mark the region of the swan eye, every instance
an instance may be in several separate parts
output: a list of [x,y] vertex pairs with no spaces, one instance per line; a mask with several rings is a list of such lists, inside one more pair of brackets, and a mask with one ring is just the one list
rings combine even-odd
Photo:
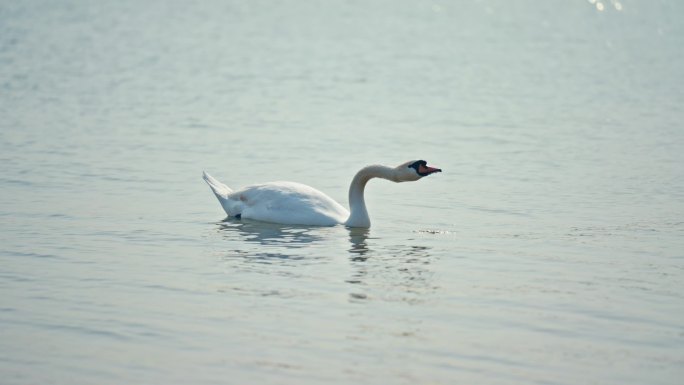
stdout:
[[417,173],[419,174],[420,161],[417,161],[412,163],[407,167],[411,169],[412,169]]
[[412,168],[418,172],[419,172],[420,165],[421,166],[425,167],[427,166],[427,162],[423,160],[419,160],[412,163],[408,166],[408,168]]

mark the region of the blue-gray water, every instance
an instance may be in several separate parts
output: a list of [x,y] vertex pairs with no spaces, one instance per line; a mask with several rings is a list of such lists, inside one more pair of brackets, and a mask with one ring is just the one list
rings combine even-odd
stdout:
[[[684,2],[671,0],[439,1],[29,1],[1,1],[0,7],[0,384],[534,384],[678,384],[684,374]],[[445,171],[415,183],[372,181],[365,192],[373,225],[370,231],[280,226],[246,221],[228,221],[200,174],[205,169],[232,187],[274,180],[291,180],[312,185],[347,205],[347,186],[356,170],[369,163],[397,164],[423,158]]]

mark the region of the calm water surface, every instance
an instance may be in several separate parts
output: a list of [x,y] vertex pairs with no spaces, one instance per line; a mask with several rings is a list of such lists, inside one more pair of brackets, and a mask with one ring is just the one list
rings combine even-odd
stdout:
[[[684,49],[684,3],[677,1],[310,1],[96,2],[32,0],[0,3],[0,372],[3,384],[313,384],[317,383],[412,384],[678,384],[684,374]],[[372,229],[294,227],[226,219],[200,175],[205,169],[232,187],[273,180],[292,180],[312,185],[346,205],[347,186],[357,169],[371,163],[395,164],[423,158],[445,170],[416,183],[370,182],[367,193]]]

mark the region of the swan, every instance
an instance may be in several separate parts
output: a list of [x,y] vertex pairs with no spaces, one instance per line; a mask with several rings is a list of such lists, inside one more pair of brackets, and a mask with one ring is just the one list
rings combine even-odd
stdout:
[[330,197],[316,189],[300,183],[282,181],[251,185],[234,191],[204,171],[203,178],[212,190],[229,217],[245,218],[267,222],[295,225],[330,226],[341,224],[350,227],[370,228],[370,221],[364,198],[364,190],[368,181],[373,178],[381,178],[396,182],[416,181],[426,176],[443,170],[428,166],[425,160],[412,160],[393,168],[381,165],[370,165],[363,168],[356,173],[349,187],[349,211]]

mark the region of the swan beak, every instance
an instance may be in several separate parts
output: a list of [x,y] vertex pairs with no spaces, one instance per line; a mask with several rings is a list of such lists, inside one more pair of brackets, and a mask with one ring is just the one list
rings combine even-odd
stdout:
[[442,169],[432,167],[425,165],[426,166],[420,165],[418,171],[420,175],[425,175],[425,176],[438,172],[442,172]]

